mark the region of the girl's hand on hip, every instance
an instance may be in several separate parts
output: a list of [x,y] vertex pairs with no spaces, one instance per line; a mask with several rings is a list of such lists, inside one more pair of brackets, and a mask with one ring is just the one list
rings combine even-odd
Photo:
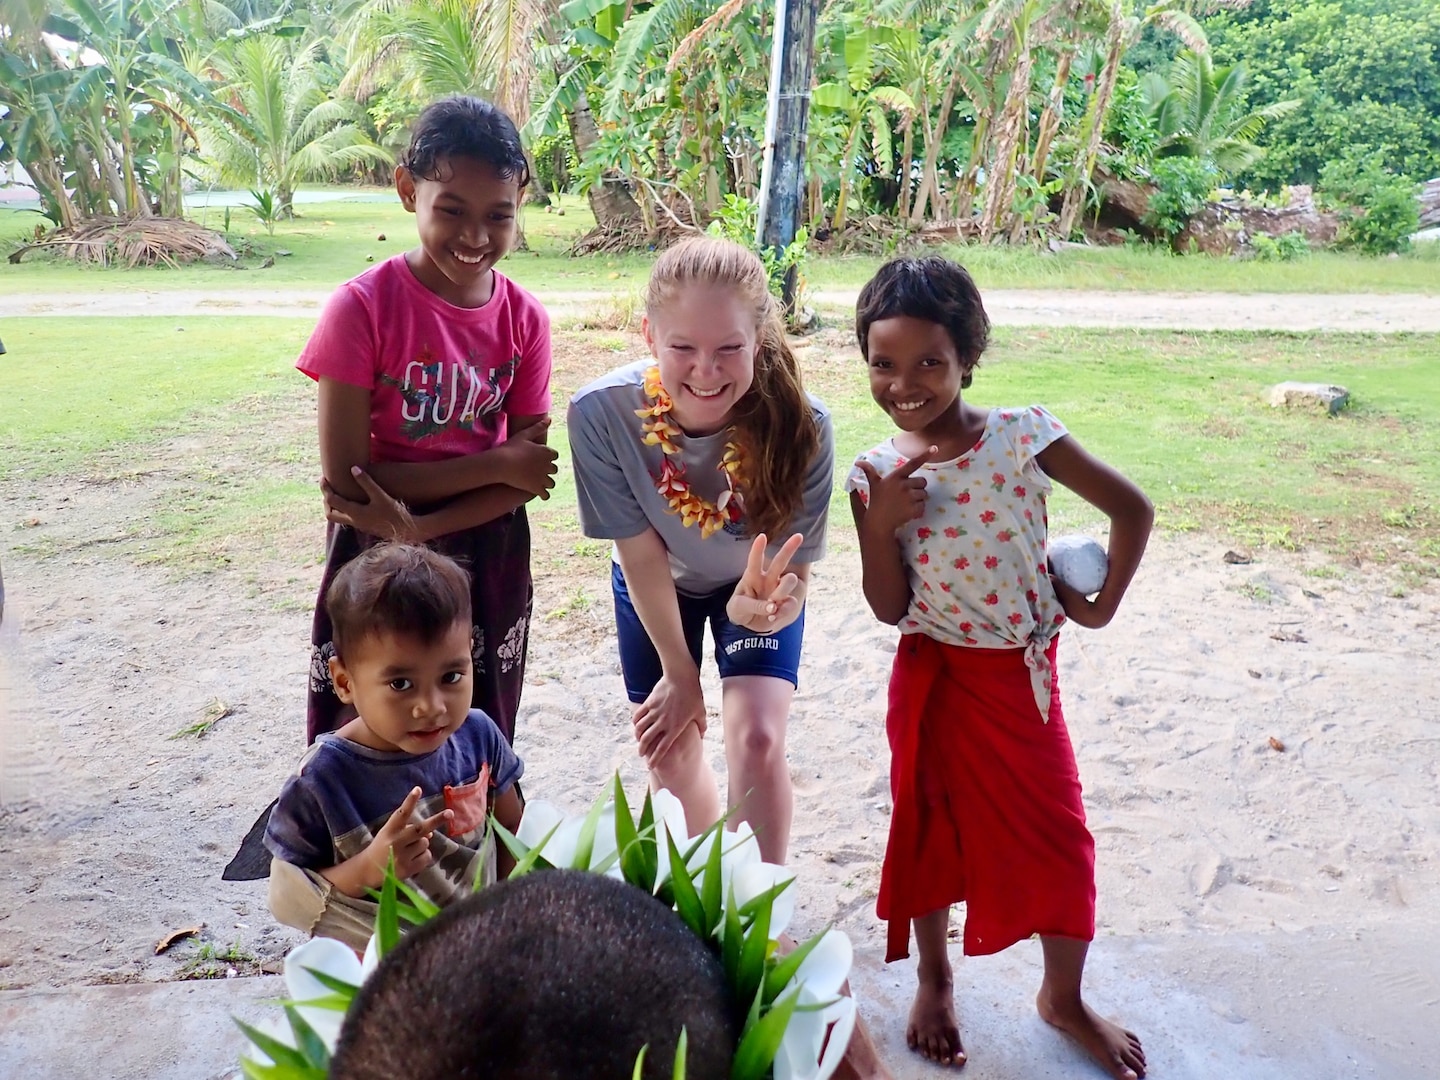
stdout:
[[524,429],[514,432],[495,451],[503,455],[505,475],[504,483],[546,500],[554,486],[558,469],[558,451],[546,445],[545,440],[551,420],[547,417]]
[[763,534],[756,537],[750,550],[746,569],[727,604],[726,613],[731,622],[757,633],[768,634],[784,628],[797,618],[803,606],[803,591],[796,573],[787,572],[792,558],[805,541],[803,535],[798,533],[791,536],[766,566],[767,537]]
[[405,504],[393,498],[366,472],[357,466],[351,469],[351,474],[368,497],[368,502],[358,502],[347,499],[339,494],[322,478],[321,485],[328,521],[351,526],[362,532],[385,539],[409,543],[419,542],[417,525]]
[[864,527],[879,536],[891,537],[909,522],[923,516],[926,498],[926,479],[914,475],[917,470],[932,459],[939,449],[932,445],[882,477],[870,463],[862,460],[856,465],[867,477],[869,493],[865,506]]
[[636,710],[632,720],[641,755],[651,768],[668,753],[670,747],[689,724],[694,723],[702,736],[706,730],[705,705],[697,668],[680,678],[664,674],[648,697]]

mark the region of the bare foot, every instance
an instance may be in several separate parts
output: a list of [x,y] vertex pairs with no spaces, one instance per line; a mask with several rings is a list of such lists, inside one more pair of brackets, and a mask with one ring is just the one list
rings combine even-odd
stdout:
[[966,1057],[959,1035],[953,1000],[953,983],[949,978],[942,981],[920,981],[910,1016],[906,1036],[909,1047],[929,1060],[941,1065],[959,1067],[965,1063]]
[[1140,1040],[1135,1034],[1099,1016],[1079,997],[1062,999],[1048,997],[1044,992],[1037,998],[1037,1008],[1042,1019],[1075,1039],[1115,1080],[1137,1080],[1145,1076],[1145,1059]]

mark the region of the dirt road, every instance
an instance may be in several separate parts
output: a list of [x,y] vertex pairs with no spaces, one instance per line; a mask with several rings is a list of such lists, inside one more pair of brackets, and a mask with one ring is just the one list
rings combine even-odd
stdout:
[[[1058,290],[990,290],[984,295],[987,310],[995,324],[1201,330],[1401,332],[1440,332],[1440,296],[1401,294],[1346,295],[1302,294],[1160,293]],[[242,315],[314,318],[328,295],[328,290],[246,290],[149,290],[95,293],[45,293],[0,295],[0,318],[43,316],[142,316]],[[609,294],[609,290],[538,292],[553,315],[562,318],[579,313]],[[853,306],[857,289],[812,290],[811,301],[824,306]]]

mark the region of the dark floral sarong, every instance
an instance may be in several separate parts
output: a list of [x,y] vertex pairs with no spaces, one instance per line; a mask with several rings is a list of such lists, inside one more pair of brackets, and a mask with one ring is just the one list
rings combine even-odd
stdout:
[[[470,573],[472,580],[474,687],[472,706],[487,713],[512,744],[522,687],[533,593],[530,569],[530,533],[524,507],[483,525],[432,540],[428,546],[452,558]],[[331,524],[327,532],[327,557],[312,628],[312,653],[307,710],[307,744],[320,734],[337,730],[355,714],[335,696],[327,662],[334,654],[331,624],[322,599],[341,567],[380,540],[348,526]]]

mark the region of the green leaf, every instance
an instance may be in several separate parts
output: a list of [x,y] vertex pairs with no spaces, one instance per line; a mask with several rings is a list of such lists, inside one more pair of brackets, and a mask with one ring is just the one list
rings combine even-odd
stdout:
[[608,802],[608,794],[602,790],[593,803],[581,826],[571,864],[572,869],[584,871],[589,870],[600,819]]
[[722,960],[725,970],[728,984],[733,987],[737,985],[744,939],[744,933],[732,886],[727,892],[725,914],[725,925],[721,948]]
[[777,1003],[754,1024],[747,1025],[736,1053],[731,1072],[731,1080],[765,1080],[770,1074],[770,1070],[798,1001],[798,990]]
[[719,926],[724,915],[724,899],[721,880],[722,854],[724,831],[716,831],[704,872],[701,899],[705,920],[705,931],[703,936],[708,940]]
[[557,823],[533,849],[528,847],[496,820],[493,826],[497,835],[516,859],[516,865],[509,876],[512,880],[538,869],[554,869],[553,865],[541,855],[543,848],[551,840],[562,823]]
[[[294,1069],[311,1070],[310,1064],[302,1053],[296,1049],[278,1041],[273,1037],[236,1019],[235,1023],[257,1048],[269,1056],[276,1065]],[[308,1070],[301,1075],[310,1075]],[[317,1075],[323,1076],[323,1071]]]
[[[773,905],[773,896],[768,901],[760,904],[746,933],[742,948],[735,990],[739,1000],[747,1000],[758,995],[763,988],[766,963],[770,948],[769,932]],[[758,900],[769,896],[770,890]]]
[[313,968],[305,967],[301,969],[308,973],[324,986],[338,995],[349,995],[353,997],[360,987]]
[[295,1006],[287,1004],[284,1009],[300,1050],[309,1064],[319,1068],[328,1068],[330,1056],[325,1043]]
[[688,1033],[683,1024],[677,1043],[672,1072],[672,1080],[685,1080],[686,1072],[686,1062],[688,1046]]
[[643,1073],[643,1068],[645,1059],[648,1052],[648,1043],[642,1047],[637,1056],[632,1073],[632,1080],[641,1080]]
[[671,870],[669,881],[674,891],[676,911],[696,935],[702,938],[706,937],[704,909],[684,859],[671,835],[666,832]]
[[388,859],[379,902],[376,925],[377,956],[383,959],[398,943],[399,939],[397,889],[398,880],[396,876],[393,850]]
[[559,14],[571,24],[577,24],[595,17],[614,5],[614,0],[571,0],[559,7]]
[[[629,883],[650,893],[654,891],[656,861],[651,853],[654,849],[653,824],[648,827],[649,836],[643,837],[637,828],[617,771],[614,779],[615,825],[616,850],[624,879]],[[608,864],[604,869],[597,868],[598,872],[605,873],[609,868]],[[649,801],[647,793],[646,805],[648,809]]]
[[654,839],[657,835],[652,796],[648,788],[642,805],[638,828],[640,836],[651,836],[650,842],[642,842],[640,853],[644,860],[645,880],[649,882],[648,889],[653,892],[658,875],[660,854],[658,848],[658,841]]
[[828,931],[828,926],[825,930],[811,938],[773,965],[765,977],[764,997],[767,1002],[773,1001],[794,977],[803,961],[813,952]]
[[795,879],[791,877],[781,882],[755,897],[740,907],[740,915],[743,920],[752,920],[762,908],[766,911],[767,927],[771,907],[778,896],[793,884]]
[[303,1001],[287,1000],[279,1002],[282,1006],[290,1005],[302,1006],[340,1012],[347,1012],[349,1007],[353,1002],[353,995],[334,993],[317,998],[307,999]]
[[439,914],[440,908],[412,886],[405,882],[397,882],[397,887],[422,918],[422,920],[427,921]]

